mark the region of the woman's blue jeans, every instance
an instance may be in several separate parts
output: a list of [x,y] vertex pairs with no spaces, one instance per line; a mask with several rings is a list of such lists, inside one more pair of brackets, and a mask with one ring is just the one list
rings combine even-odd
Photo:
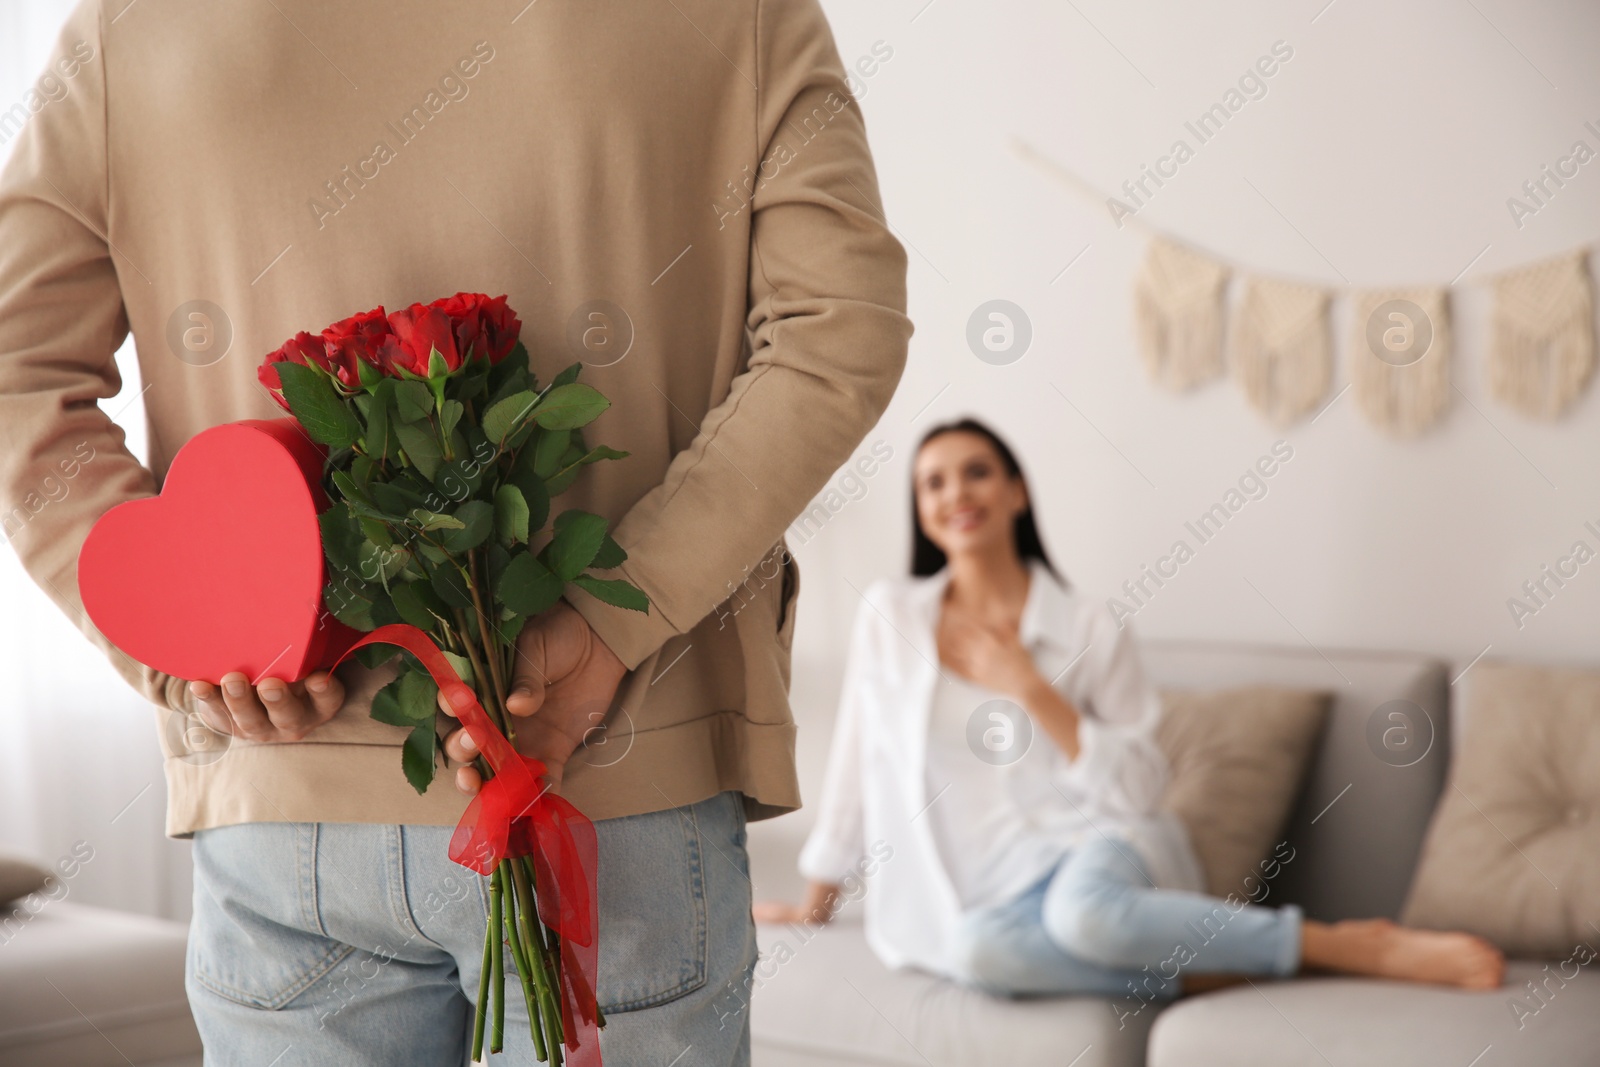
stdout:
[[[194,909],[186,970],[189,999],[205,1046],[206,1067],[461,1067],[468,1059],[488,908],[486,880],[447,859],[452,826],[274,822],[242,824],[196,831]],[[746,1065],[749,1061],[748,993],[757,956],[741,796],[730,790],[694,805],[597,822],[601,937],[597,992],[607,1020],[600,1047],[607,1064]],[[536,1063],[512,956],[506,951],[506,1050],[484,1060],[507,1067]]]
[[1014,901],[965,914],[956,946],[960,980],[996,995],[1083,994],[1111,997],[1134,1014],[1146,1002],[1176,997],[1182,973],[1287,976],[1299,969],[1302,910],[1291,903],[1275,909],[1191,892],[1154,888],[1144,864],[1126,841],[1101,838],[1074,848],[1054,869]]

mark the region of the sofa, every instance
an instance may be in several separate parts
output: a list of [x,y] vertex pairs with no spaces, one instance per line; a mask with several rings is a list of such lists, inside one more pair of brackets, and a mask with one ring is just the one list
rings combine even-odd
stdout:
[[[759,925],[762,954],[749,1000],[755,1067],[989,1065],[1012,1067],[1283,1067],[1300,1064],[1489,1067],[1496,1064],[1600,1064],[1600,966],[1561,965],[1557,957],[1510,958],[1503,986],[1488,992],[1336,976],[1255,979],[1130,1013],[1097,997],[995,998],[916,970],[890,971],[880,964],[863,939],[858,899],[825,926]],[[1332,697],[1281,835],[1296,849],[1263,904],[1297,903],[1310,919],[1401,918],[1436,807],[1446,792],[1454,732],[1471,713],[1471,667],[1401,653],[1297,649],[1200,642],[1146,641],[1142,645],[1147,670],[1162,689],[1215,690],[1256,684],[1329,691]],[[802,885],[794,863],[811,821],[804,810],[750,826],[749,844],[755,899],[799,899]],[[832,718],[828,707],[798,709],[803,796],[817,798]],[[1589,817],[1588,808],[1558,794],[1544,799],[1549,819]],[[1396,722],[1406,730],[1399,749],[1386,748]],[[1600,925],[1588,942],[1600,947]]]
[[202,1065],[201,1044],[183,988],[187,924],[37,896],[31,905],[19,902],[0,915],[0,1067],[192,1067]]

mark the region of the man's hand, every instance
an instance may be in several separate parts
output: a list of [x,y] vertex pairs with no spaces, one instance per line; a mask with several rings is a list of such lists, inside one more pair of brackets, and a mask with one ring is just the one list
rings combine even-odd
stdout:
[[190,692],[195,699],[200,717],[215,731],[257,742],[296,742],[333,717],[344,703],[345,691],[339,679],[328,671],[315,672],[300,682],[290,684],[275,678],[265,678],[252,690],[246,675],[236,671],[223,676],[221,688],[203,680],[189,683]]
[[[506,705],[513,717],[514,743],[519,752],[545,762],[551,787],[559,789],[566,762],[591,730],[599,728],[627,669],[581,615],[565,601],[560,601],[554,608],[527,622],[520,633]],[[480,754],[465,729],[457,728],[445,740],[445,753],[454,760],[468,764]],[[476,795],[482,784],[478,771],[470,765],[456,769],[456,786],[465,795]],[[438,705],[447,715],[457,715],[441,693]]]

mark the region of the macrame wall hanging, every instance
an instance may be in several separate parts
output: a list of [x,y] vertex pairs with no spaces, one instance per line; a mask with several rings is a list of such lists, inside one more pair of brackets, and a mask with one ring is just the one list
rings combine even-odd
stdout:
[[1327,391],[1331,380],[1331,339],[1327,323],[1328,293],[1314,287],[1255,278],[1248,280],[1228,341],[1230,374],[1251,406],[1276,425],[1286,426],[1314,409]]
[[[1218,258],[1152,229],[1129,210],[1113,217],[1147,230],[1151,242],[1135,283],[1135,326],[1141,361],[1151,382],[1170,391],[1186,391],[1222,375],[1223,364],[1253,410],[1282,427],[1318,411],[1334,382],[1329,310],[1334,298],[1348,297],[1351,313],[1345,365],[1357,406],[1365,419],[1393,438],[1411,438],[1434,426],[1450,405],[1452,329],[1448,286],[1368,291],[1293,282],[1239,272],[1244,288],[1232,321],[1223,329],[1233,269]],[[1569,409],[1595,376],[1596,346],[1587,247],[1548,261],[1503,273],[1490,280],[1496,300],[1486,375],[1493,397],[1530,419],[1553,420]],[[1012,142],[1017,153],[1076,191],[1105,205],[1111,200],[1079,176],[1020,140]]]
[[1222,373],[1223,313],[1221,297],[1229,274],[1225,267],[1178,244],[1158,237],[1152,239],[1135,287],[1135,315],[1141,355],[1151,381],[1179,393],[1216,377]]
[[1448,405],[1451,388],[1449,370],[1449,326],[1446,295],[1444,289],[1367,291],[1355,294],[1348,363],[1357,404],[1369,422],[1395,437],[1414,437],[1433,424]]
[[1499,276],[1494,283],[1496,303],[1489,360],[1490,387],[1496,399],[1532,418],[1553,419],[1572,403],[1590,379],[1595,362],[1591,284],[1583,252],[1575,252],[1559,258]]

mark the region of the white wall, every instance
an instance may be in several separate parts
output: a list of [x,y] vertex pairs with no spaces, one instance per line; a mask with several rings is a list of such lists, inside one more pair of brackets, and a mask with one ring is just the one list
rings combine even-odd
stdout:
[[[847,66],[881,40],[893,49],[861,99],[891,221],[909,244],[912,358],[897,398],[868,441],[887,440],[896,456],[798,555],[805,576],[795,649],[797,713],[836,700],[840,656],[859,587],[908,565],[908,466],[917,436],[935,421],[974,411],[1010,439],[1030,472],[1045,537],[1059,567],[1082,588],[1105,597],[1155,559],[1280,436],[1295,450],[1262,499],[1249,503],[1132,621],[1139,633],[1329,647],[1402,648],[1468,661],[1478,655],[1595,663],[1600,624],[1600,561],[1588,565],[1519,631],[1505,601],[1581,538],[1600,549],[1583,521],[1600,522],[1600,387],[1593,386],[1559,423],[1532,423],[1488,396],[1485,366],[1493,273],[1600,239],[1600,162],[1591,163],[1519,230],[1504,202],[1580,138],[1599,151],[1600,73],[1592,61],[1600,11],[1577,3],[1311,1],[1177,4],[826,1]],[[1135,217],[1240,266],[1331,285],[1447,284],[1472,264],[1455,290],[1454,400],[1438,427],[1413,443],[1393,442],[1365,422],[1348,392],[1315,422],[1275,432],[1225,380],[1176,397],[1147,383],[1134,350],[1130,294],[1146,236],[1021,159],[1009,146],[1019,136],[1104,190],[1114,190],[1188,134],[1182,126],[1214,102],[1277,40],[1294,49],[1267,84]],[[1023,306],[1035,329],[1031,350],[1016,364],[994,367],[975,358],[963,340],[967,316],[981,302],[999,296]],[[1329,400],[1349,383],[1342,356],[1349,302],[1334,302],[1339,359]]]

